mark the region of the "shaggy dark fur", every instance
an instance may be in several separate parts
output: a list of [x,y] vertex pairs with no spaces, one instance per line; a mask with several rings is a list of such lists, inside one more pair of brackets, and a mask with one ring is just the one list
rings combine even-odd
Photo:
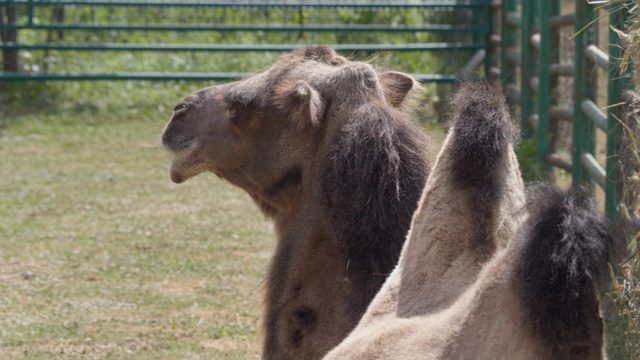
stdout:
[[451,179],[461,188],[469,194],[470,203],[476,218],[472,223],[478,224],[474,243],[484,248],[483,255],[489,256],[493,252],[495,243],[489,240],[495,235],[488,230],[495,228],[490,225],[497,221],[495,212],[501,202],[504,180],[496,170],[500,168],[508,153],[508,145],[513,145],[518,136],[518,131],[511,118],[498,80],[491,82],[475,82],[463,83],[455,94],[451,103],[454,113],[451,119],[451,125],[454,136],[450,150],[452,167]]
[[338,245],[348,264],[348,272],[353,275],[353,283],[360,287],[354,290],[353,306],[356,313],[364,313],[368,304],[397,263],[401,249],[410,226],[412,215],[416,209],[431,166],[426,157],[427,138],[398,111],[373,104],[358,109],[351,117],[351,122],[345,124],[332,145],[330,155],[322,170],[323,178],[322,187],[324,203],[330,215],[332,230],[338,240]]
[[[539,185],[529,190],[528,194],[527,207],[531,214],[523,239],[524,243],[517,261],[516,282],[521,289],[522,298],[537,336],[555,345],[553,358],[564,359],[588,359],[590,354],[597,353],[602,345],[602,323],[593,319],[599,318],[597,282],[606,262],[606,249],[610,238],[605,225],[594,208],[592,201],[584,191],[573,192],[566,195],[548,185]],[[594,323],[601,325],[595,328],[589,325]]]
[[453,179],[463,187],[471,186],[475,187],[494,182],[495,170],[496,166],[507,152],[507,146],[515,142],[519,132],[511,119],[499,82],[492,82],[474,82],[464,83],[456,93],[451,103],[455,114],[452,118],[452,126],[455,130],[455,136],[454,145],[451,149],[453,163],[457,165],[453,169]]

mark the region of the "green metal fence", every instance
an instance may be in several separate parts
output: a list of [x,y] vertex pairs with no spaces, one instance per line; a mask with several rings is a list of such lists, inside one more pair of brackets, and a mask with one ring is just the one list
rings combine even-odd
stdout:
[[[22,32],[49,34],[54,32],[67,33],[144,32],[148,34],[173,32],[246,33],[306,33],[391,34],[455,34],[464,41],[435,42],[407,41],[388,43],[374,43],[368,39],[358,43],[328,43],[342,53],[364,52],[369,53],[385,51],[397,53],[444,52],[455,52],[463,59],[472,61],[464,67],[468,72],[482,63],[489,48],[487,39],[491,31],[491,13],[488,0],[445,0],[391,1],[377,0],[313,1],[309,0],[227,1],[118,0],[0,0],[0,10],[17,14],[11,22],[8,16],[0,23],[0,31],[16,34]],[[298,41],[294,43],[183,43],[146,43],[79,41],[73,42],[51,36],[39,36],[39,40],[21,41],[19,36],[5,36],[0,44],[0,49],[4,51],[85,52],[119,51],[140,53],[157,52],[283,52],[309,45],[320,45],[312,42]],[[212,10],[233,11],[270,11],[275,10],[292,13],[287,23],[271,24],[242,23],[225,24],[210,22],[196,24],[173,23],[146,23],[98,22],[85,19],[72,19],[52,15],[72,11],[93,11],[97,9],[123,9],[128,11],[142,13],[156,9],[181,9],[198,13]],[[146,80],[222,80],[241,77],[247,74],[234,72],[184,73],[144,72],[75,73],[71,72],[58,73],[44,72],[4,71],[0,75],[0,80],[123,80],[127,79]],[[315,12],[345,10],[359,12],[389,12],[400,18],[409,11],[417,11],[431,14],[468,12],[472,14],[469,21],[452,23],[446,24],[401,24],[386,23],[378,24],[305,23],[305,19]],[[457,74],[420,74],[413,74],[422,82],[453,82]]]
[[[618,190],[623,175],[618,168],[620,123],[628,106],[639,97],[634,93],[630,73],[620,73],[619,60],[621,56],[618,36],[612,28],[622,29],[629,9],[633,2],[604,5],[589,4],[586,0],[575,0],[575,13],[561,15],[561,0],[529,1],[505,0],[501,5],[502,16],[501,37],[502,51],[500,75],[505,84],[510,102],[520,115],[523,137],[535,139],[536,151],[539,161],[549,168],[556,167],[564,170],[571,174],[573,185],[595,183],[605,191],[605,212],[610,221],[615,221],[618,214],[619,195]],[[560,64],[560,28],[573,26],[574,64]],[[558,124],[563,121],[571,122],[573,131],[571,152],[566,155],[557,150]],[[559,77],[573,77],[572,96],[572,107],[557,103]],[[607,76],[608,98],[598,104],[597,68],[604,70]],[[596,132],[598,128],[606,135],[606,155],[602,166],[596,158]],[[609,17],[609,43],[604,49],[598,45],[598,21],[606,21]],[[516,42],[519,32],[520,42]]]
[[[317,1],[310,0],[230,1],[208,0],[195,1],[149,0],[0,0],[0,30],[3,34],[0,50],[15,54],[20,51],[101,53],[107,51],[140,53],[161,52],[221,52],[233,54],[240,52],[282,52],[317,43],[303,40],[277,43],[254,42],[245,43],[126,42],[126,35],[115,42],[97,41],[88,36],[84,41],[68,40],[63,34],[145,33],[150,35],[160,33],[283,33],[287,34],[332,33],[368,36],[360,42],[326,44],[346,53],[389,51],[395,53],[455,53],[457,73],[437,74],[415,73],[414,77],[424,82],[451,82],[477,72],[476,68],[484,64],[484,74],[502,77],[512,110],[520,116],[523,137],[535,140],[537,157],[548,169],[560,168],[571,174],[573,184],[595,183],[605,191],[605,212],[612,221],[617,217],[621,176],[618,166],[620,122],[625,106],[638,99],[627,74],[620,74],[618,35],[610,28],[608,47],[598,47],[598,20],[610,10],[609,23],[615,28],[621,28],[625,20],[627,7],[616,4],[607,6],[588,4],[587,0],[575,0],[575,13],[561,14],[561,0],[367,0]],[[178,9],[200,13],[214,10],[233,13],[278,10],[288,15],[274,23],[204,21],[200,23],[186,23],[178,18],[160,22],[95,21],[90,15],[97,9],[126,9],[135,16],[159,9]],[[0,81],[35,80],[223,80],[242,77],[247,74],[239,72],[106,72],[102,73],[33,71],[5,71],[0,74]],[[386,19],[402,19],[410,11],[430,14],[429,21],[413,24],[390,20],[380,23],[330,23],[308,21],[312,14],[322,12],[387,12],[393,14]],[[560,30],[572,26],[573,64],[561,63]],[[557,144],[560,139],[558,128],[562,122],[572,122],[571,151],[562,154]],[[573,78],[571,108],[557,102],[560,78]],[[596,68],[602,68],[607,74],[608,99],[598,101]],[[606,155],[601,166],[596,155],[596,133],[599,128],[606,136]],[[405,34],[394,42],[372,42],[371,34]],[[434,34],[439,40],[454,37],[456,41],[424,41],[420,34]],[[80,12],[82,16],[64,17],[64,10]],[[430,20],[447,18],[433,14],[448,14],[449,23]],[[24,32],[33,35],[23,42],[18,35]],[[407,34],[415,40],[407,42]]]

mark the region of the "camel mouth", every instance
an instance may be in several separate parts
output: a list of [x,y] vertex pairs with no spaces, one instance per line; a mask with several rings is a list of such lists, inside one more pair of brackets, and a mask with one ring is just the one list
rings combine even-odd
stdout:
[[170,178],[174,183],[178,184],[183,182],[187,180],[187,177],[183,175],[183,171],[181,168],[181,163],[183,163],[183,159],[180,157],[175,157],[171,163],[169,169],[169,174]]
[[169,174],[170,178],[174,183],[178,184],[182,183],[201,172],[198,165],[193,162],[191,158],[187,155],[188,156],[176,156],[172,161],[169,167]]
[[198,174],[204,170],[194,154],[198,147],[198,142],[191,142],[187,145],[178,147],[174,146],[170,147],[165,146],[169,152],[173,154],[174,158],[169,167],[169,173],[171,180],[175,183],[181,183]]

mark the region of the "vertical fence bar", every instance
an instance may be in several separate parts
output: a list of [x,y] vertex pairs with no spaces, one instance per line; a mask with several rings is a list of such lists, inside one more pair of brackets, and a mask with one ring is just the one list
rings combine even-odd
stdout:
[[[477,9],[480,13],[474,13],[473,10],[469,10],[471,13],[471,22],[473,27],[484,29],[484,6]],[[482,31],[474,31],[471,35],[473,43],[480,43],[485,40],[484,35],[484,30]]]
[[555,136],[555,130],[550,132],[550,121],[549,114],[553,100],[553,92],[557,85],[557,76],[551,77],[550,71],[551,63],[558,63],[560,50],[559,31],[552,31],[550,20],[552,16],[560,14],[560,0],[539,1],[540,10],[540,50],[538,53],[539,60],[538,75],[539,80],[537,104],[538,108],[538,127],[536,143],[536,152],[539,162],[545,164],[549,151],[549,135]]
[[502,30],[501,35],[502,39],[501,60],[501,78],[505,86],[515,83],[515,74],[514,67],[507,59],[507,54],[509,49],[513,50],[515,48],[517,41],[517,33],[507,25],[507,16],[511,13],[517,11],[517,0],[503,0],[502,15],[502,25],[501,23]]
[[[484,59],[482,62],[485,63],[488,56],[487,52],[490,50],[486,46],[488,43],[488,37],[486,37],[486,31],[487,27],[486,20],[486,16],[485,12],[488,4],[488,0],[485,0],[485,5],[477,9],[479,13],[474,13],[474,10],[469,10],[471,15],[471,22],[474,27],[481,29],[476,31],[471,34],[471,41],[476,44],[483,43],[485,44],[485,50]],[[473,71],[476,69],[470,69]],[[475,52],[473,56],[471,57],[475,56]]]
[[483,40],[486,46],[485,50],[484,69],[485,78],[489,78],[490,74],[490,70],[492,65],[492,57],[494,56],[495,50],[490,42],[491,35],[494,33],[493,18],[492,13],[491,0],[486,0],[486,6],[483,7],[483,27],[485,31]]
[[[487,77],[491,77],[496,75],[495,70],[499,67],[498,60],[498,44],[494,42],[494,39],[498,38],[499,21],[498,21],[500,17],[497,14],[502,5],[501,0],[489,0],[490,7],[489,11],[491,31],[487,39],[490,49],[490,50],[487,54],[487,58],[489,61],[489,66],[486,70]],[[492,68],[494,71],[492,73]]]
[[[620,198],[618,192],[619,181],[623,175],[617,165],[619,160],[619,153],[620,147],[618,141],[622,131],[619,121],[624,115],[624,111],[623,106],[610,106],[607,115],[607,151],[606,174],[605,199],[605,211],[608,218],[612,223],[616,220],[618,212],[618,205]],[[625,6],[618,10],[619,4],[612,4],[609,9],[610,13],[609,48],[608,81],[608,105],[618,104],[621,100],[620,95],[623,91],[632,87],[631,78],[631,67],[627,68],[627,72],[623,73],[619,63],[622,56],[622,50],[619,45],[620,40],[618,35],[611,27],[618,29],[623,29],[626,20],[628,16],[628,8]]]
[[[2,49],[2,59],[3,65],[2,70],[5,72],[19,72],[19,49]],[[6,15],[6,24],[11,25],[17,25],[18,21],[18,4],[14,3],[8,3],[5,7],[0,7],[0,11],[4,10]],[[0,37],[0,42],[18,42],[18,29],[8,29],[3,31]]]
[[28,17],[28,23],[31,27],[33,25],[34,11],[34,5],[33,0],[29,0],[28,3],[27,11]]
[[[550,17],[548,18],[550,30],[548,42],[550,54],[550,64],[560,64],[560,35],[561,27],[550,28],[550,18],[561,15],[561,8],[562,0],[550,0],[551,2]],[[557,148],[558,128],[558,124],[560,120],[549,117],[548,120],[548,131],[551,133],[547,137],[547,154],[556,152]],[[551,75],[550,73],[549,82],[550,96],[549,109],[552,109],[558,105],[559,90],[558,85],[558,80],[559,76],[557,74]]]
[[545,163],[546,156],[548,152],[549,113],[551,100],[550,77],[551,49],[550,46],[550,25],[549,21],[552,11],[550,2],[556,0],[545,0],[539,2],[540,32],[540,51],[538,52],[539,62],[539,68],[538,72],[539,84],[537,102],[538,120],[538,124],[536,144],[537,149],[536,152],[539,163]]
[[581,156],[583,152],[593,154],[595,142],[595,129],[594,125],[581,110],[581,104],[584,99],[594,99],[594,90],[597,79],[594,69],[594,65],[587,63],[584,50],[588,44],[597,44],[597,24],[592,24],[597,14],[595,9],[584,0],[576,0],[575,43],[573,100],[573,119],[572,182],[575,187],[586,182],[594,183],[581,163]]
[[536,2],[522,2],[522,17],[521,40],[521,87],[520,91],[521,117],[521,130],[523,138],[530,138],[532,131],[529,121],[535,110],[533,95],[530,86],[530,82],[536,71],[536,61],[533,60],[533,48],[530,41],[536,21],[538,6]]

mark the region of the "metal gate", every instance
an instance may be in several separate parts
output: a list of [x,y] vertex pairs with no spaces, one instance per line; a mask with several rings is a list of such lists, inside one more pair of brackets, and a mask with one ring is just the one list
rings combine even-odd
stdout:
[[[488,46],[487,38],[491,31],[491,13],[488,0],[444,0],[396,1],[370,0],[321,1],[301,0],[240,1],[111,0],[0,0],[0,8],[8,15],[0,24],[0,29],[4,34],[0,47],[4,51],[89,52],[96,54],[106,51],[131,52],[137,54],[152,52],[222,52],[233,54],[240,52],[282,52],[319,43],[302,39],[293,43],[218,43],[118,42],[80,41],[53,35],[69,33],[100,34],[115,32],[124,33],[143,32],[151,37],[155,34],[180,33],[292,33],[296,34],[321,33],[368,34],[367,38],[355,43],[328,43],[342,53],[363,52],[367,53],[391,51],[396,53],[447,52],[455,51],[472,60],[471,66],[481,64]],[[108,72],[94,73],[35,71],[5,71],[0,74],[0,80],[223,80],[241,77],[247,74],[236,72],[182,73],[150,72]],[[227,11],[227,19],[246,13],[265,11],[279,11],[285,15],[274,24],[257,23],[252,19],[245,23],[230,21],[218,24],[215,19],[196,24],[180,22],[179,17],[166,22],[142,22],[130,17],[124,21],[103,20],[94,16],[74,16],[70,13],[114,12],[123,10],[130,14],[142,14],[160,9],[176,9],[197,14],[209,11]],[[340,11],[388,13],[392,15],[386,23],[345,24],[337,23],[312,23],[307,20],[315,13]],[[430,14],[459,13],[464,11],[472,15],[462,21],[457,17],[455,23],[403,23],[402,19],[409,11]],[[415,41],[407,42],[407,36],[394,42],[378,43],[371,41],[371,34],[414,34]],[[416,73],[416,78],[424,82],[453,82],[457,74],[436,74]],[[421,41],[425,35],[457,34],[462,41],[445,42]],[[20,39],[20,33],[37,34],[24,41]]]
[[[616,221],[620,211],[620,188],[625,176],[619,167],[620,147],[619,141],[622,130],[621,119],[635,107],[636,113],[640,99],[634,90],[630,66],[623,72],[620,65],[621,51],[619,35],[613,29],[623,29],[629,10],[635,5],[633,1],[612,3],[608,5],[592,4],[585,0],[575,0],[575,13],[561,15],[561,0],[530,1],[504,0],[504,3],[494,3],[495,8],[501,12],[502,25],[500,33],[493,36],[501,42],[500,75],[505,84],[508,98],[516,113],[519,113],[524,138],[534,138],[538,160],[546,166],[560,168],[571,174],[573,185],[595,183],[605,191],[605,213],[612,223]],[[573,27],[573,40],[574,51],[573,64],[560,64],[560,31],[561,27]],[[572,123],[572,144],[570,155],[559,153],[555,145],[558,138],[557,125],[561,121],[567,121]],[[557,101],[558,80],[562,77],[572,78],[572,108],[564,106]],[[607,83],[607,99],[597,104],[597,79],[594,71],[597,67],[606,71]],[[609,45],[604,49],[598,45],[598,20],[609,18]],[[606,154],[603,165],[596,158],[596,129],[601,129],[606,136]],[[626,129],[634,132],[639,129]]]

